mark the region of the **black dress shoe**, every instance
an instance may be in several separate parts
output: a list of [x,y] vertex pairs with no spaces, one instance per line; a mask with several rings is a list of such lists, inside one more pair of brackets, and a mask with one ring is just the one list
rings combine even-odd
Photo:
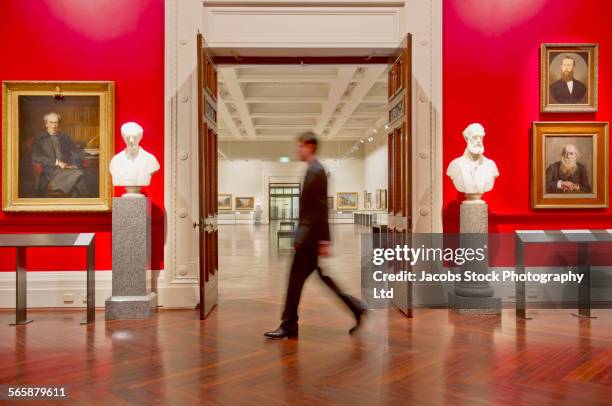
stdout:
[[366,303],[361,302],[358,310],[354,312],[354,315],[356,322],[355,326],[350,329],[349,332],[351,335],[357,331],[361,324],[361,322],[366,313],[367,309]]
[[275,339],[281,339],[294,337],[298,337],[298,327],[289,327],[281,325],[276,330],[263,333],[265,337]]

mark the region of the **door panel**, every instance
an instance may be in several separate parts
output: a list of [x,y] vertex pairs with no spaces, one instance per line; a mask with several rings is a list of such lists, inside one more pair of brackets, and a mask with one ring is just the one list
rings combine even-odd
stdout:
[[199,177],[198,181],[199,195],[199,220],[194,225],[199,230],[199,273],[200,319],[204,320],[215,306],[218,298],[218,241],[217,218],[217,184],[218,180],[217,151],[217,71],[211,55],[201,34],[197,34],[197,40],[198,120],[198,157]]
[[[389,61],[391,65],[388,78],[389,87],[388,91],[389,119],[390,128],[388,135],[388,212],[388,224],[390,247],[410,243],[412,228],[412,123],[411,113],[412,109],[411,66],[411,37],[409,33]],[[394,298],[391,302],[406,315],[412,318],[412,283],[390,283],[394,291]],[[397,272],[410,269],[400,269],[398,261],[393,270]]]

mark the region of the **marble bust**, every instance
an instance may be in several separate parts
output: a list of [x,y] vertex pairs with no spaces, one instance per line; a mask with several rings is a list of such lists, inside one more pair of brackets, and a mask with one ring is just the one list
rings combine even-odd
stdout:
[[127,191],[122,197],[144,197],[140,192],[140,187],[150,185],[151,176],[161,168],[155,156],[143,149],[139,144],[143,135],[143,128],[138,124],[134,122],[129,122],[122,125],[121,129],[121,133],[126,145],[125,149],[113,157],[110,163],[110,169],[113,185],[118,186],[125,186]]
[[449,165],[447,171],[447,175],[451,178],[456,189],[460,192],[465,192],[467,201],[476,201],[481,202],[481,195],[493,189],[495,178],[499,176],[499,171],[494,161],[484,156],[484,141],[485,132],[484,127],[480,124],[474,123],[466,127],[463,133],[467,146],[462,156],[454,159]]

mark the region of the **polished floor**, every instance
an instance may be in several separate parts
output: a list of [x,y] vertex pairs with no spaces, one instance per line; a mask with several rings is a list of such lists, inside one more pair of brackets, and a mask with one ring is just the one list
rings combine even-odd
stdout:
[[[31,313],[36,321],[28,326],[8,327],[13,314],[0,311],[0,384],[69,385],[69,397],[82,403],[106,405],[141,404],[300,405],[325,404],[354,405],[486,405],[534,405],[553,404],[584,405],[611,404],[612,395],[612,311],[596,310],[597,319],[583,320],[572,317],[570,310],[533,310],[534,320],[517,322],[512,311],[504,311],[502,319],[457,317],[445,310],[417,309],[413,319],[407,319],[394,309],[373,311],[363,328],[355,337],[346,333],[352,321],[315,277],[308,281],[302,304],[300,339],[267,342],[261,332],[277,325],[291,250],[279,250],[268,226],[222,226],[221,231],[220,304],[207,321],[200,323],[194,311],[162,311],[152,320],[104,322],[101,311],[94,326],[79,326],[82,312],[51,310]],[[349,291],[356,294],[359,289],[359,230],[350,224],[334,226],[335,256],[325,261],[325,267]]]

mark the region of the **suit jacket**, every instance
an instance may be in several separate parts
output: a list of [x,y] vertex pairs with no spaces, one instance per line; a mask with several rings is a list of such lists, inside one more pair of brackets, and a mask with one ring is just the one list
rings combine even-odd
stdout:
[[316,249],[320,241],[330,241],[330,234],[328,220],[327,193],[327,176],[323,166],[315,159],[309,166],[303,182],[302,192],[300,197],[299,220],[294,242],[296,249]]
[[591,193],[591,186],[589,182],[587,170],[581,163],[577,163],[577,167],[575,172],[571,176],[563,175],[560,169],[560,162],[556,162],[548,167],[546,171],[546,193],[562,193],[564,192],[556,187],[559,180],[564,181],[570,181],[579,185],[580,185],[580,189],[577,193]]
[[55,150],[51,137],[48,133],[44,133],[37,136],[32,148],[32,162],[41,164],[43,169],[38,179],[36,186],[37,193],[42,195],[46,194],[47,188],[50,181],[58,170],[56,164],[56,160],[60,160],[68,164],[81,167],[84,154],[83,150],[76,145],[69,135],[63,134],[57,134],[59,142],[61,156],[56,156]]
[[571,95],[566,82],[562,80],[558,80],[550,86],[550,93],[554,99],[552,102],[556,101],[557,103],[564,104],[574,104],[585,103],[584,99],[586,95],[587,91],[586,86],[581,82],[575,79],[573,81],[573,89]]

